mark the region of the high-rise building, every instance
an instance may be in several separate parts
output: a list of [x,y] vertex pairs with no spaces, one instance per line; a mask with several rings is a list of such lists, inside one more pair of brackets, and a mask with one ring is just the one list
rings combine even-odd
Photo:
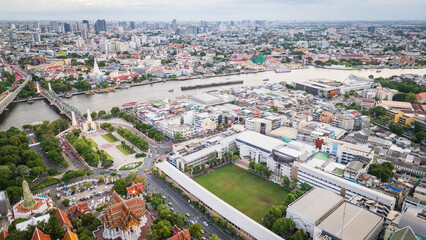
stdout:
[[40,27],[40,26],[39,22],[34,22],[33,25],[34,28],[39,29]]
[[68,23],[64,23],[64,30],[67,34],[67,32],[71,32],[71,25]]
[[90,30],[89,20],[88,22],[88,20],[84,20],[82,21],[83,25],[83,29],[81,30]]
[[132,29],[132,30],[136,28],[135,22],[131,21],[130,24],[130,29]]
[[58,32],[58,22],[54,21],[52,21],[51,24],[51,32]]
[[95,29],[96,33],[98,33],[104,31],[105,33],[106,29],[106,22],[103,18],[102,20],[97,20],[95,24]]
[[177,23],[176,19],[173,19],[171,28],[174,29],[178,28],[177,27]]
[[88,39],[88,30],[81,30],[81,36],[84,40]]
[[17,39],[17,35],[15,31],[10,31],[9,34],[9,38],[12,40],[16,40]]
[[37,43],[41,42],[40,36],[41,35],[37,33],[33,33],[32,36],[32,41],[33,43]]
[[119,26],[123,28],[123,30],[127,30],[127,22],[119,22]]
[[367,29],[368,33],[373,34],[375,33],[375,26],[369,26]]

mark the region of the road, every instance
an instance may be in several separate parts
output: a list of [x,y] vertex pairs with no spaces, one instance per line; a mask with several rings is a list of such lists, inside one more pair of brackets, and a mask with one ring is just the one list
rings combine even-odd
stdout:
[[[147,186],[147,190],[152,193],[161,193],[165,198],[166,204],[169,208],[173,208],[174,211],[178,213],[189,213],[190,217],[185,217],[188,221],[193,221],[196,223],[200,223],[202,229],[206,232],[202,235],[207,238],[213,234],[217,234],[219,238],[224,240],[231,239],[230,235],[225,232],[222,228],[211,223],[207,217],[196,209],[194,207],[181,197],[179,193],[171,188],[162,180],[150,174],[145,175]],[[168,202],[172,202],[172,206],[168,206]],[[204,222],[208,223],[207,227],[203,224]]]
[[[28,75],[23,83],[19,85],[19,87],[12,92],[13,93],[8,94],[5,98],[0,101],[0,114],[4,111],[11,102],[15,99],[22,89],[32,78],[30,75]],[[23,71],[19,71],[23,74],[24,74]],[[20,69],[19,67],[16,68]]]

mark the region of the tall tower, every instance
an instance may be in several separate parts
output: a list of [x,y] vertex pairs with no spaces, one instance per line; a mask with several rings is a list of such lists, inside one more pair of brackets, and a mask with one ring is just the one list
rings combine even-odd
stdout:
[[52,83],[48,82],[48,90],[51,91],[52,91],[51,84]]
[[100,74],[101,73],[98,66],[96,58],[94,58],[94,62],[93,73]]
[[29,186],[26,180],[23,180],[22,184],[24,200],[23,209],[25,210],[29,210],[34,208],[37,204],[33,197],[33,196],[29,188]]
[[40,89],[39,82],[36,82],[36,85],[37,93],[41,93]]
[[92,122],[91,114],[89,109],[87,109],[87,122],[90,123]]

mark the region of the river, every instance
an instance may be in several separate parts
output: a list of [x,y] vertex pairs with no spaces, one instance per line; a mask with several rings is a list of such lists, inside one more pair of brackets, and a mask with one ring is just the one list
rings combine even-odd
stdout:
[[[253,74],[239,75],[182,81],[172,81],[148,85],[133,87],[126,89],[118,89],[115,93],[111,93],[90,95],[77,95],[63,101],[76,107],[84,114],[89,107],[90,111],[109,110],[115,106],[119,106],[124,103],[135,101],[142,102],[152,100],[157,100],[167,98],[172,99],[178,96],[193,94],[202,91],[208,91],[213,89],[207,88],[200,90],[196,90],[181,91],[179,87],[191,85],[204,84],[229,80],[244,80],[243,86],[256,86],[264,84],[262,80],[268,78],[270,83],[276,83],[284,81],[288,82],[321,79],[329,79],[338,81],[342,81],[351,74],[362,77],[367,77],[372,74],[375,77],[389,77],[393,75],[410,74],[417,74],[422,75],[426,74],[426,69],[382,69],[380,73],[376,73],[376,69],[348,70],[336,70],[311,67],[307,69],[294,70],[289,73],[277,73],[270,71]],[[9,110],[0,115],[0,130],[6,130],[13,125],[20,128],[25,124],[29,124],[46,120],[54,120],[61,117],[57,109],[49,104],[46,99],[32,104],[24,103],[14,103],[9,105]],[[223,86],[214,88],[219,90],[238,86],[242,85],[234,85],[230,86]],[[174,92],[167,91],[174,88]]]

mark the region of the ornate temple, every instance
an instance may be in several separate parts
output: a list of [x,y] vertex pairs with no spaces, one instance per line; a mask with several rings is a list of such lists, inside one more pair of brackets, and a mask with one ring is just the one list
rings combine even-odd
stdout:
[[69,214],[74,218],[78,217],[85,214],[89,209],[88,207],[88,203],[86,202],[84,203],[79,204],[75,203],[69,209]]
[[37,214],[43,214],[54,207],[54,203],[52,199],[47,196],[33,196],[29,188],[27,181],[23,180],[22,184],[23,192],[24,199],[15,204],[12,208],[8,210],[7,215],[9,223],[18,218],[23,218],[28,219],[32,217]]
[[45,234],[42,232],[36,227],[31,240],[51,240],[51,237],[49,235]]
[[140,237],[141,233],[141,228],[149,221],[145,215],[146,211],[144,201],[140,198],[134,198],[127,200],[122,199],[114,190],[110,201],[105,209],[101,219],[104,225],[104,230],[101,236],[105,239],[117,239],[119,238],[129,240],[136,240]]
[[96,129],[96,123],[92,121],[91,113],[89,109],[87,109],[87,119],[83,124],[83,131],[86,132],[91,132],[96,131],[97,127]]
[[133,197],[140,196],[142,193],[143,195],[143,185],[140,183],[137,184],[135,183],[133,181],[131,186],[126,188],[127,192],[127,196]]

